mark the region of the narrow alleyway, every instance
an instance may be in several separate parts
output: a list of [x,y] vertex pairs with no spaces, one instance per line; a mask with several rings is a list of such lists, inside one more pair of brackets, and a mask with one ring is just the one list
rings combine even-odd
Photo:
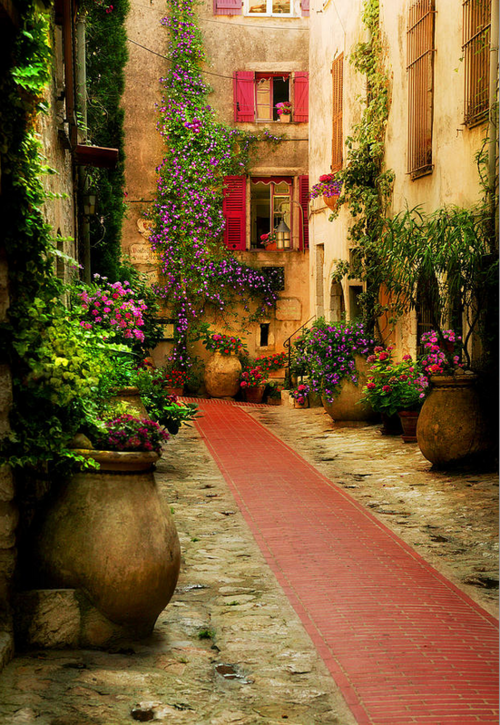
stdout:
[[410,723],[496,723],[498,696],[496,671],[497,621],[439,573],[376,518],[238,406],[209,403],[202,406],[203,417],[196,423],[231,489],[267,561],[301,619],[360,725],[367,723],[403,725]]
[[[160,492],[172,508],[181,541],[183,560],[177,591],[147,640],[101,651],[32,651],[20,654],[0,675],[0,725],[121,725],[144,721],[196,725],[351,725],[370,723],[380,725],[497,723],[493,654],[497,649],[495,612],[497,590],[464,585],[477,601],[459,589],[466,572],[491,577],[496,568],[495,529],[496,476],[484,474],[432,474],[414,445],[379,437],[377,428],[335,430],[321,409],[297,411],[283,407],[237,406],[222,402],[198,401],[203,414],[195,425],[168,442],[156,476]],[[392,533],[379,519],[391,520]]]

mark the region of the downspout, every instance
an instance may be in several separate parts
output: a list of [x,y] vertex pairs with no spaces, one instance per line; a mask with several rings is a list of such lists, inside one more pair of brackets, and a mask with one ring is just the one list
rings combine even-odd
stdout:
[[494,239],[492,253],[498,248],[498,236],[499,236],[497,199],[496,192],[497,188],[498,130],[498,78],[499,6],[497,0],[492,0],[491,5],[490,48],[489,89],[489,119],[488,136],[489,140],[488,153],[488,186],[490,197],[490,207]]
[[[83,127],[78,130],[79,142],[85,142],[87,139],[87,113],[86,90],[86,23],[84,17],[80,17],[77,22],[76,30],[77,42],[76,74],[77,88],[77,99],[80,125]],[[83,274],[83,281],[88,285],[91,281],[91,261],[90,238],[90,226],[88,216],[83,212],[81,226]],[[85,198],[88,191],[88,180],[85,166],[79,166],[78,171],[80,198]]]

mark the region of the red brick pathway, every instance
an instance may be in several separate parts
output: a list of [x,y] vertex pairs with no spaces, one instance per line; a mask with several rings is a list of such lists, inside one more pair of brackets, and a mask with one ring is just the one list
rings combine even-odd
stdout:
[[435,725],[466,725],[474,723],[498,724],[498,679],[497,674],[498,622],[434,569],[369,512],[245,412],[244,407],[203,400],[196,425],[230,487],[270,567],[292,603],[360,725],[406,725],[414,722]]

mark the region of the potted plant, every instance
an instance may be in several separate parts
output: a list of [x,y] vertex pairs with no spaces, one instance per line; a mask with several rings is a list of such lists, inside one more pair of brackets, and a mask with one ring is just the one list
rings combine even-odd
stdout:
[[45,588],[75,588],[83,591],[97,610],[111,622],[119,625],[132,635],[143,636],[150,633],[158,616],[172,596],[177,580],[180,563],[180,550],[177,532],[168,507],[158,493],[153,473],[154,463],[159,459],[163,442],[168,439],[168,434],[153,420],[122,414],[115,418],[92,420],[94,447],[74,451],[87,465],[65,481],[43,521],[35,550],[39,585]]
[[163,380],[163,384],[168,395],[182,396],[184,390],[184,386],[187,378],[187,372],[183,370],[165,368],[161,371]]
[[313,186],[309,196],[310,199],[314,199],[321,196],[326,206],[333,210],[336,209],[342,186],[341,182],[336,180],[336,174],[327,174],[321,175],[318,182]]
[[227,397],[234,397],[240,388],[239,383],[242,367],[237,355],[245,353],[245,347],[239,337],[211,331],[207,325],[204,329],[203,342],[205,348],[213,354],[206,364],[204,375],[205,386],[208,394],[212,397],[220,398]]
[[285,351],[268,356],[258,357],[255,362],[262,370],[268,373],[270,377],[275,377],[277,378],[282,377],[284,380],[284,369],[287,364],[287,354]]
[[438,331],[432,330],[423,334],[421,340],[424,350],[422,365],[425,371],[430,375],[431,391],[423,406],[417,425],[417,439],[421,452],[432,463],[437,466],[448,466],[460,463],[471,456],[483,454],[492,444],[492,437],[486,419],[482,413],[481,405],[476,388],[477,376],[460,362],[461,338],[451,330]]
[[245,370],[241,373],[240,388],[242,389],[245,400],[249,403],[260,403],[262,402],[267,382],[267,375],[258,365]]
[[266,404],[276,406],[281,405],[281,392],[283,388],[283,385],[281,385],[275,381],[269,381],[266,387],[265,394]]
[[335,420],[359,422],[372,419],[375,413],[368,404],[358,404],[366,378],[366,358],[370,351],[373,342],[366,333],[362,323],[345,321],[329,324],[322,318],[315,322],[311,328],[304,333],[294,345],[294,369],[303,376],[307,376],[311,390],[320,395],[326,411]]
[[274,231],[263,234],[260,237],[262,243],[267,251],[273,251],[277,249],[277,237]]
[[294,408],[309,408],[309,400],[308,396],[310,391],[310,389],[308,385],[304,383],[300,383],[297,388],[291,391],[290,394],[294,400]]
[[292,107],[291,102],[285,101],[287,102],[280,102],[276,104],[277,113],[279,121],[283,123],[289,123],[291,119]]
[[410,355],[405,355],[402,361],[398,362],[393,359],[393,346],[389,346],[386,350],[380,346],[376,346],[373,354],[367,358],[367,362],[371,364],[361,400],[370,404],[373,410],[381,414],[384,425],[383,434],[390,434],[401,433],[401,428],[394,427],[394,417],[398,415],[403,431],[402,437],[404,442],[415,442],[417,419],[428,389],[428,380],[419,364],[414,362]]

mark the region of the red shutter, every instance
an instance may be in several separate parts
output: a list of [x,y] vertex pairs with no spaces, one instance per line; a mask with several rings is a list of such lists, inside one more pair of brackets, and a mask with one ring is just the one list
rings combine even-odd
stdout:
[[299,202],[302,209],[301,222],[303,217],[303,229],[301,224],[299,239],[299,249],[309,248],[309,179],[307,175],[299,176]]
[[237,122],[253,122],[255,113],[255,104],[254,100],[255,86],[254,72],[241,71],[233,73],[234,103],[234,120]]
[[242,0],[214,0],[214,6],[213,10],[214,14],[219,15],[242,15]]
[[308,81],[309,76],[308,72],[296,72],[294,80],[294,113],[293,120],[296,122],[308,122],[308,112],[309,94],[308,90],[309,80]]
[[310,0],[302,0],[301,5],[302,16],[309,16],[310,12]]
[[224,243],[231,250],[246,250],[246,176],[229,176],[224,178],[224,186],[223,213],[225,218]]

